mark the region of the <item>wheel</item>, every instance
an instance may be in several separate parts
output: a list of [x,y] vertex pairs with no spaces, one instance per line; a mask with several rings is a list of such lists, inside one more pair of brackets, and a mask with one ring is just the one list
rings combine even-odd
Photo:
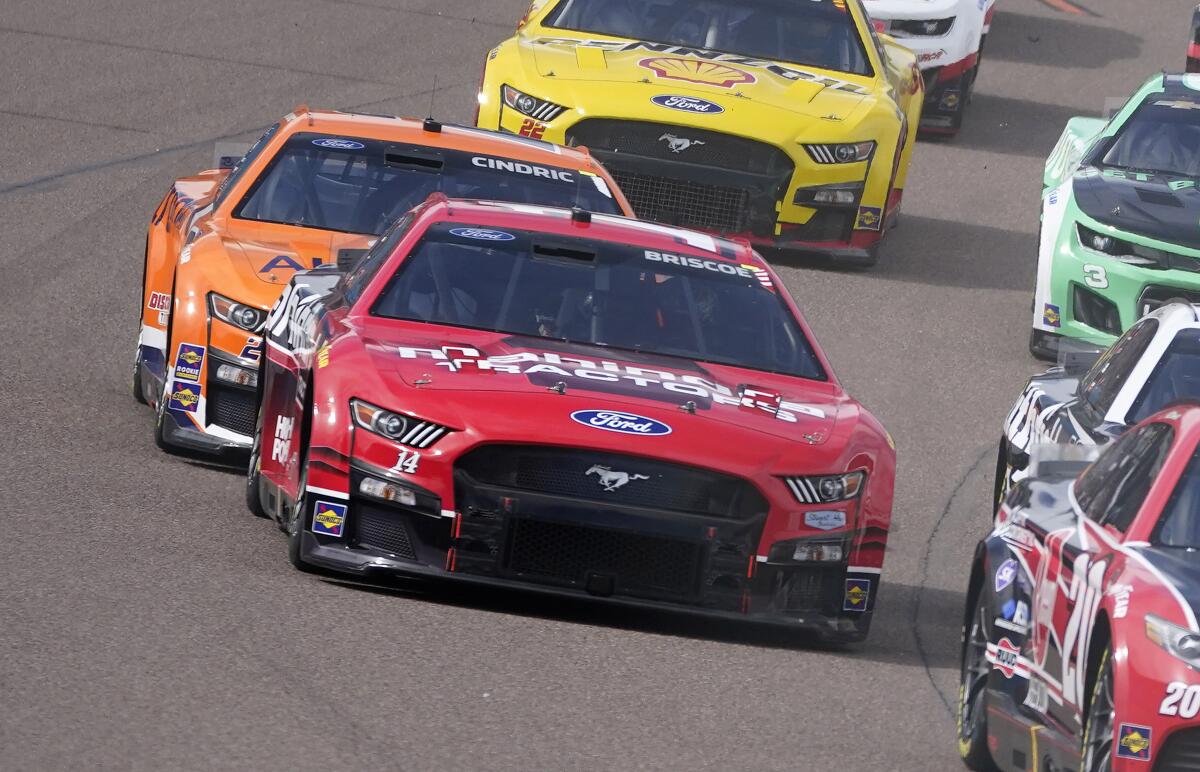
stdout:
[[1083,739],[1080,767],[1081,772],[1108,772],[1112,768],[1114,725],[1115,712],[1113,698],[1113,675],[1110,654],[1110,647],[1106,647],[1102,655],[1084,724],[1085,728]]
[[248,463],[245,491],[245,499],[247,508],[251,514],[261,518],[270,518],[262,504],[260,483],[261,479],[260,471],[261,463],[261,438],[262,430],[260,414]]
[[303,561],[301,554],[301,545],[307,509],[306,500],[306,484],[308,469],[306,458],[301,461],[301,473],[299,482],[297,500],[285,517],[284,529],[288,538],[288,559],[297,570],[308,573],[314,573],[317,569]]
[[165,437],[167,414],[167,405],[170,399],[170,379],[164,379],[162,391],[158,400],[155,413],[154,436],[155,444],[163,451],[170,454],[178,454],[179,450],[169,443]]
[[988,640],[986,607],[983,602],[983,588],[977,592],[969,620],[965,626],[961,668],[957,728],[959,752],[967,767],[979,771],[993,772],[996,768],[987,745],[987,695],[986,688],[991,667],[986,658]]
[[1007,449],[1007,438],[1001,437],[997,457],[994,487],[994,499],[993,516],[998,511],[1006,496],[1010,487],[1009,470],[1009,461]]
[[135,355],[135,360],[133,369],[132,388],[133,397],[140,404],[147,405],[148,403],[143,391],[142,382],[142,376],[143,360],[141,346],[139,341]]

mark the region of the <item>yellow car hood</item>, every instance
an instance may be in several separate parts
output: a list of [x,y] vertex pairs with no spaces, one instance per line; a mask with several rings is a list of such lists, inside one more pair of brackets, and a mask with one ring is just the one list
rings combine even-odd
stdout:
[[548,81],[588,81],[606,84],[606,90],[611,92],[612,84],[625,83],[637,88],[637,95],[680,94],[719,100],[726,108],[743,100],[784,110],[807,117],[846,120],[854,109],[871,94],[870,79],[786,63],[744,59],[754,65],[744,64],[735,57],[713,54],[714,60],[673,52],[670,46],[661,46],[667,52],[659,53],[644,46],[631,50],[620,50],[638,45],[635,41],[591,40],[563,37],[538,37],[519,41],[522,57],[528,65],[532,63],[538,75]]

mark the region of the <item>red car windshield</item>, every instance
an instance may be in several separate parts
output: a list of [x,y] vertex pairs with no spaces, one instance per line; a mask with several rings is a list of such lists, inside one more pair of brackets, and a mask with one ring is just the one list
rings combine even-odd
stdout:
[[703,258],[590,239],[566,238],[516,230],[440,224],[432,227],[394,275],[371,311],[378,316],[652,353],[813,379],[827,378],[806,336],[764,271],[717,257]]

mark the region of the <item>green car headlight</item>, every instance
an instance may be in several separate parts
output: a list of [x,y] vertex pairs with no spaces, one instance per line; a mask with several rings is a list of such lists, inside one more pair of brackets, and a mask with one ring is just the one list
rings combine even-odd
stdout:
[[1169,268],[1171,261],[1171,255],[1165,251],[1135,244],[1113,236],[1096,231],[1081,224],[1077,224],[1078,239],[1084,247],[1104,254],[1124,262],[1145,267]]

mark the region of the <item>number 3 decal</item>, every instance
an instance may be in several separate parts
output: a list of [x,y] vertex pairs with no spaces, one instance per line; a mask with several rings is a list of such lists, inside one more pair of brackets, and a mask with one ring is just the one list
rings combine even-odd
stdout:
[[1105,268],[1094,264],[1084,264],[1083,269],[1085,276],[1085,283],[1090,287],[1098,289],[1106,289],[1109,285]]

